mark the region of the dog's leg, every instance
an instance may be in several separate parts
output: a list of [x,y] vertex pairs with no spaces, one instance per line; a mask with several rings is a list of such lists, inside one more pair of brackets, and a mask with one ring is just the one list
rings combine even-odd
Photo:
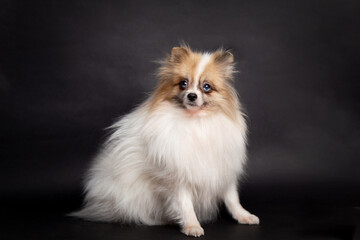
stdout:
[[181,232],[188,236],[200,237],[200,236],[204,235],[204,231],[199,222],[196,216],[193,205],[192,201],[191,196],[186,190],[183,189],[178,192],[177,197],[177,206],[175,206],[179,209],[176,211],[180,214],[179,218],[181,227],[182,227]]
[[258,217],[250,213],[242,207],[239,200],[239,196],[236,187],[236,185],[232,185],[225,194],[224,197],[224,201],[226,206],[228,210],[231,214],[233,218],[242,224],[247,224],[251,225],[258,224],[260,222]]

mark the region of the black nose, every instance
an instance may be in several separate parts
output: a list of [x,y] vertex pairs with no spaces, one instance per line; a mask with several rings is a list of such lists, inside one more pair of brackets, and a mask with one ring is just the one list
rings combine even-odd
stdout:
[[197,95],[194,93],[189,93],[187,96],[187,98],[191,101],[195,101],[197,99]]

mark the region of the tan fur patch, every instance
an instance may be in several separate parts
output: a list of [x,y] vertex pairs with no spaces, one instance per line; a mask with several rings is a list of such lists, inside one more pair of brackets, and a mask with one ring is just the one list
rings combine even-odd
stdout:
[[[201,110],[209,113],[221,111],[231,118],[236,120],[236,111],[240,107],[236,92],[230,83],[233,77],[234,67],[232,54],[223,50],[219,50],[211,54],[211,59],[206,65],[199,78],[199,88],[202,92],[205,103]],[[183,90],[179,87],[180,82],[184,80],[188,80],[188,85],[191,86],[194,84],[197,67],[202,58],[202,53],[194,52],[187,46],[182,46],[173,48],[171,54],[163,61],[161,66],[158,71],[159,82],[158,87],[155,91],[151,99],[151,109],[154,109],[161,101],[169,101],[175,104],[181,105],[181,94]],[[202,89],[204,83],[209,83],[212,89],[209,93],[205,93]]]

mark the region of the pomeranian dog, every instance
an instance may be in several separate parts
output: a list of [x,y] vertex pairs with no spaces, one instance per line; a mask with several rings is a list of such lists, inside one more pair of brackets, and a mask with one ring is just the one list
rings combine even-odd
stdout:
[[236,221],[242,224],[258,224],[260,219],[243,208],[239,201],[237,187],[246,159],[246,140],[247,128],[236,92],[232,85],[234,71],[234,59],[232,53],[221,49],[212,53],[192,51],[186,44],[179,47],[174,47],[166,59],[162,61],[158,73],[158,87],[147,100],[112,126],[113,132],[95,159],[87,175],[85,189],[85,200],[83,209],[70,215],[93,221],[132,223],[151,225],[178,223],[183,234],[198,237],[205,233],[199,222],[206,222],[216,218],[219,204],[223,201],[226,207]]

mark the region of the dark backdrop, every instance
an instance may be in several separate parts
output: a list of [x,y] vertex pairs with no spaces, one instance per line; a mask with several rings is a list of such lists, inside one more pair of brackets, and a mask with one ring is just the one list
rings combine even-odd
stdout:
[[262,203],[272,199],[303,199],[314,198],[323,201],[342,201],[359,205],[360,169],[359,93],[360,61],[360,1],[182,1],[115,1],[0,1],[0,84],[1,128],[0,197],[33,196],[81,196],[82,175],[105,136],[104,128],[145,99],[155,86],[156,80],[153,74],[157,66],[153,61],[163,57],[182,40],[197,50],[214,50],[221,46],[231,49],[236,57],[238,71],[235,84],[246,110],[249,127],[249,164],[242,191],[244,197]]

